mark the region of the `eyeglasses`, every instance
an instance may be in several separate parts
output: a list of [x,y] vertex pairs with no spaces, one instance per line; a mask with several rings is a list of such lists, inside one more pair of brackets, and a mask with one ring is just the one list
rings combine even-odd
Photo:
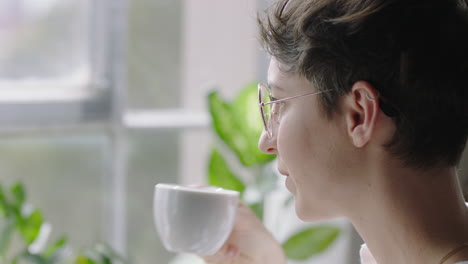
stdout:
[[[311,95],[315,95],[326,92],[332,91],[333,90],[328,90],[316,92],[308,93],[307,94],[294,96],[281,99],[277,99],[271,96],[271,89],[269,85],[262,83],[258,83],[258,89],[259,103],[260,111],[265,129],[270,138],[272,135],[271,118],[277,118],[282,106],[284,101]],[[386,115],[391,118],[396,118],[400,116],[400,111],[396,107],[391,104],[383,97],[379,95],[377,98],[368,98],[371,100],[379,100],[379,106],[382,111]]]
[[258,86],[259,105],[262,118],[265,130],[270,137],[272,136],[272,130],[271,123],[273,118],[277,118],[282,106],[283,106],[284,101],[298,98],[311,95],[315,95],[326,92],[330,91],[332,90],[328,90],[322,91],[309,93],[301,95],[294,96],[281,99],[277,99],[271,96],[271,88],[267,84],[259,83]]

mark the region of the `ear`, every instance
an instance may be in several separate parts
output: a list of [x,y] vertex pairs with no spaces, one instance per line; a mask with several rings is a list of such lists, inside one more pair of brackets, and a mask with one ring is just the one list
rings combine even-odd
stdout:
[[359,148],[365,146],[370,140],[373,134],[379,111],[379,94],[375,88],[372,85],[365,81],[359,81],[353,84],[351,94],[346,95],[344,113],[348,135],[349,135],[354,145]]

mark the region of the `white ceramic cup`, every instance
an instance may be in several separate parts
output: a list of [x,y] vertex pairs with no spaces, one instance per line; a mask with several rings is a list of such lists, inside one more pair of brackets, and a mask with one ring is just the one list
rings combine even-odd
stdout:
[[216,187],[191,187],[169,184],[157,184],[155,187],[154,198],[154,221],[161,240],[166,249],[173,252],[184,252],[202,255],[211,255],[217,252],[225,242],[231,233],[235,220],[239,199],[239,193],[236,191],[228,190]]

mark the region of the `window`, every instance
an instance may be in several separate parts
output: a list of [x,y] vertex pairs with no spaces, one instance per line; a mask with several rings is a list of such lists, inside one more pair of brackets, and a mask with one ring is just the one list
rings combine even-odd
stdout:
[[204,181],[208,154],[212,140],[209,117],[206,111],[206,93],[215,87],[226,97],[233,97],[241,87],[257,78],[259,59],[256,35],[256,2],[247,0],[222,2],[214,0],[202,1],[160,0],[81,0],[5,0],[0,2],[0,135],[0,180],[7,185],[19,179],[24,182],[31,200],[42,209],[54,228],[54,236],[69,234],[71,245],[77,248],[99,240],[106,240],[136,263],[167,263],[173,256],[162,248],[153,225],[152,210],[152,195],[154,183],[162,182],[192,183]]

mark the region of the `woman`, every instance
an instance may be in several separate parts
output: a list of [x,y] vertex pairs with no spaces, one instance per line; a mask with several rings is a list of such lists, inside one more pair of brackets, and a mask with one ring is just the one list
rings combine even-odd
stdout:
[[[297,215],[305,221],[316,221],[342,217],[347,217],[367,244],[361,251],[362,262],[384,264],[407,263],[441,264],[468,263],[468,213],[455,170],[466,142],[468,127],[468,35],[467,0],[279,0],[270,8],[265,17],[259,21],[263,46],[272,56],[268,72],[268,84],[259,85],[260,106],[265,125],[259,144],[260,149],[267,154],[276,154],[278,158],[278,169],[286,178],[286,186],[294,196]],[[246,206],[241,204],[236,225],[228,241],[216,255],[203,257],[209,263],[287,263],[281,247]]]

